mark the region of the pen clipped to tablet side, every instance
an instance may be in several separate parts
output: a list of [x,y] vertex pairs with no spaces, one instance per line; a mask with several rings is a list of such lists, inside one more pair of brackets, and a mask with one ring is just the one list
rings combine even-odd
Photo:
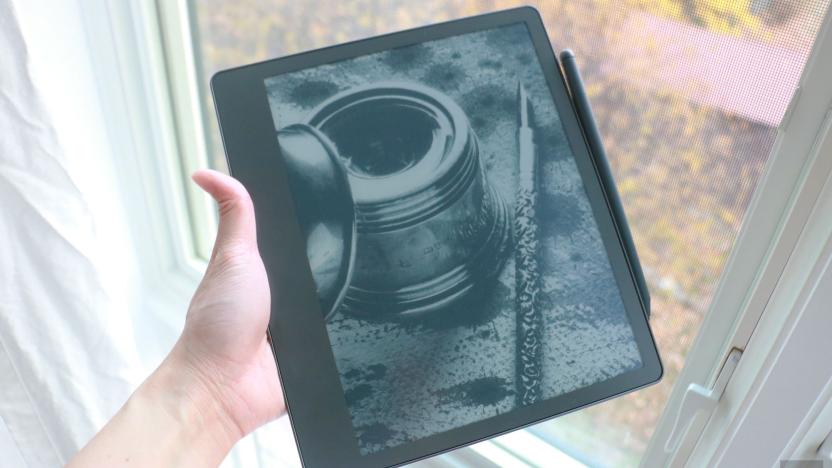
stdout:
[[648,318],[650,314],[650,300],[649,291],[622,205],[609,164],[604,147],[576,61],[575,54],[569,49],[564,49],[559,56],[571,98],[576,110],[580,124],[583,129],[592,156],[604,189],[609,200],[613,216],[618,227],[621,238],[628,256],[632,271]]

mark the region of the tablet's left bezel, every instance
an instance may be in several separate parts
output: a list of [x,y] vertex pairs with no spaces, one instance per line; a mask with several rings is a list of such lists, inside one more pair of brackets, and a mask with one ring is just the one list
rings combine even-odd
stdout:
[[[230,173],[244,184],[252,198],[256,215],[258,246],[266,269],[272,294],[269,332],[287,406],[304,466],[359,466],[360,455],[347,409],[306,254],[305,244],[295,215],[293,199],[289,189],[265,90],[263,71],[253,66],[217,73],[210,81]],[[303,437],[313,433],[316,437]]]

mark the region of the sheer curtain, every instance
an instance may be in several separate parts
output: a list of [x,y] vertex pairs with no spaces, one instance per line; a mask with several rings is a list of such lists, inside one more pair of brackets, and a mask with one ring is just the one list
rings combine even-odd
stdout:
[[27,50],[12,0],[0,0],[0,111],[0,452],[3,462],[18,460],[31,467],[56,466],[65,462],[119,408],[141,376],[128,311],[117,307],[119,301],[106,286],[114,281],[102,279],[111,272],[103,271],[102,233],[97,229],[83,189],[71,174],[73,163],[66,157],[31,75]]

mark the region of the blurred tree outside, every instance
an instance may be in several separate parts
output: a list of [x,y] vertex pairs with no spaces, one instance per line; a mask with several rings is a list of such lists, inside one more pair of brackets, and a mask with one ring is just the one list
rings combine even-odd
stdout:
[[726,33],[733,33],[747,28],[752,29],[759,27],[760,18],[751,9],[752,1],[705,0],[698,2],[694,2],[687,0],[641,0],[636,3],[638,7],[652,12],[659,15],[664,15],[681,21],[685,21],[704,28]]
[[[635,466],[645,449],[711,299],[776,136],[776,124],[757,121],[690,98],[698,83],[668,86],[652,78],[662,66],[662,49],[673,45],[632,22],[641,15],[660,20],[658,24],[703,30],[718,42],[724,38],[791,54],[799,61],[799,73],[830,0],[555,0],[534,2],[543,17],[555,49],[572,48],[578,58],[653,297],[652,326],[665,367],[665,378],[657,385],[538,426],[543,431],[582,454],[589,454],[587,461],[606,466]],[[205,81],[217,70],[383,33],[526,4],[515,0],[427,0],[419,2],[370,0],[336,2],[280,0],[194,0]],[[212,135],[217,167],[224,167],[216,130]],[[622,53],[622,44],[639,44],[641,55]],[[755,86],[751,83],[734,83],[738,86]]]

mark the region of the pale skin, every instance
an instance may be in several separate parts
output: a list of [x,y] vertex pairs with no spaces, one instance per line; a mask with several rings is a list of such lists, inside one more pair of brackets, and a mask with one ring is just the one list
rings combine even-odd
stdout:
[[271,299],[265,270],[257,248],[254,209],[248,193],[237,180],[215,171],[201,170],[193,174],[192,179],[214,198],[219,206],[220,220],[215,246],[205,274],[191,301],[182,334],[165,360],[138,388],[119,411],[89,443],[69,462],[68,467],[104,466],[109,467],[139,466],[172,467],[218,466],[237,441],[259,426],[283,414],[285,407],[274,361],[266,335]]

